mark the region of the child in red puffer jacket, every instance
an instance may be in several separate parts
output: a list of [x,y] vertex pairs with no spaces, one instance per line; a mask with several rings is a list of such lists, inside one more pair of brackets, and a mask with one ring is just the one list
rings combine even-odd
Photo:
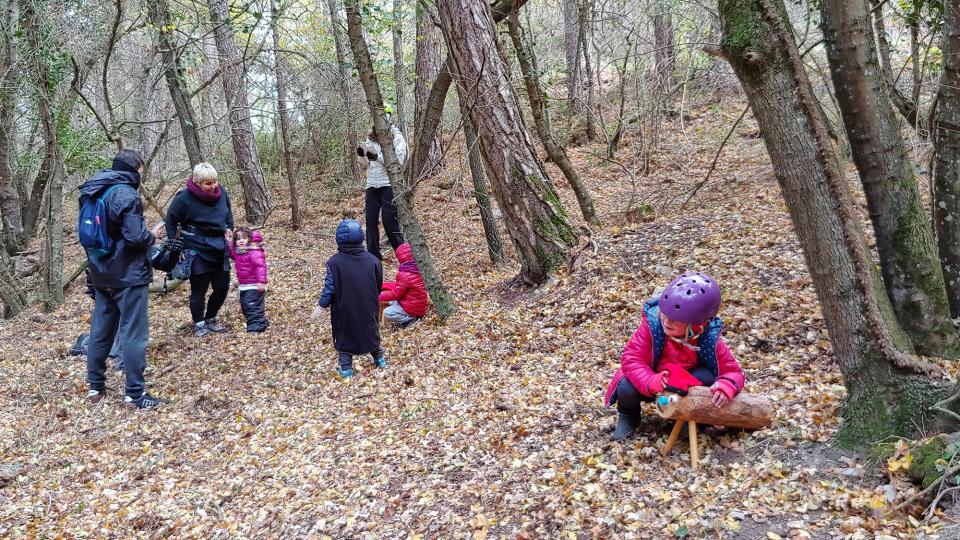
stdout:
[[642,403],[652,401],[657,394],[666,391],[684,394],[690,386],[706,386],[711,389],[714,406],[727,407],[744,387],[744,376],[740,367],[721,336],[723,325],[717,316],[721,303],[721,291],[715,280],[708,275],[698,272],[687,272],[673,280],[658,298],[646,302],[641,323],[623,351],[621,366],[609,383],[604,403],[608,407],[616,403],[618,408],[618,418],[613,440],[624,440],[634,431],[638,423]]
[[391,304],[384,310],[384,318],[402,327],[408,326],[423,317],[429,305],[429,298],[418,267],[413,259],[411,247],[408,243],[403,243],[397,248],[395,253],[400,264],[395,282],[383,282],[383,290],[379,297],[379,302]]
[[262,244],[263,240],[261,232],[242,227],[231,233],[228,229],[226,234],[231,258],[236,262],[236,273],[239,284],[241,307],[247,322],[247,333],[261,334],[270,324],[265,315],[265,294],[267,286],[267,268],[265,260],[265,254]]

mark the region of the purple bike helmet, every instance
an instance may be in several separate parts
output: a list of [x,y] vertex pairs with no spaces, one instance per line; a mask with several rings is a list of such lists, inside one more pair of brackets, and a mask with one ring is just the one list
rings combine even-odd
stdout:
[[659,306],[662,314],[672,320],[689,324],[703,324],[717,315],[721,302],[721,291],[719,286],[713,278],[703,273],[697,272],[685,272],[673,280],[664,290],[660,297]]

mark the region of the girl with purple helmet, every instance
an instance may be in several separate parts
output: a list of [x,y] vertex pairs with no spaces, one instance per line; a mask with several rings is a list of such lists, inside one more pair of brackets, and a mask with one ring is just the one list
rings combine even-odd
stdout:
[[642,403],[652,401],[656,395],[666,390],[682,394],[691,386],[707,386],[712,390],[714,406],[724,407],[730,404],[743,387],[744,377],[739,365],[721,337],[722,323],[716,316],[721,305],[721,290],[716,281],[708,275],[698,272],[685,272],[673,280],[664,290],[660,296],[645,303],[643,320],[629,341],[622,355],[621,366],[610,382],[605,398],[605,406],[617,404],[618,418],[613,440],[622,440],[632,434],[638,424]]

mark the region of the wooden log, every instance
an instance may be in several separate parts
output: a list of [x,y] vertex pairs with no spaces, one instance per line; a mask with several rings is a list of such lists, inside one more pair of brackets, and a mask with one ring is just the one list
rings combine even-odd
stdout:
[[693,469],[698,471],[699,467],[698,436],[696,422],[691,420],[687,422],[688,428],[688,433],[690,449],[691,463]]
[[[657,405],[656,410],[660,416],[667,419],[689,421],[702,424],[717,425],[740,429],[759,429],[769,426],[773,417],[773,404],[767,397],[740,393],[729,406],[722,408],[716,407],[712,402],[712,393],[708,387],[690,387],[687,396],[677,399],[665,406]],[[669,396],[673,394],[663,394]]]
[[665,445],[661,451],[661,455],[665,456],[671,451],[679,436],[683,426],[684,421],[676,421]]

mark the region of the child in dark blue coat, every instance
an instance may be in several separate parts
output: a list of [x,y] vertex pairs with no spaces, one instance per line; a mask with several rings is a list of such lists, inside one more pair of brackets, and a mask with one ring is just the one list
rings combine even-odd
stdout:
[[386,367],[385,354],[381,346],[379,326],[379,297],[382,287],[382,269],[380,261],[364,249],[364,237],[360,222],[353,220],[343,220],[337,228],[336,237],[338,252],[328,260],[324,288],[319,300],[319,307],[313,311],[315,319],[321,308],[329,308],[334,344],[339,356],[339,375],[346,380],[353,376],[353,355],[370,354],[377,368]]

